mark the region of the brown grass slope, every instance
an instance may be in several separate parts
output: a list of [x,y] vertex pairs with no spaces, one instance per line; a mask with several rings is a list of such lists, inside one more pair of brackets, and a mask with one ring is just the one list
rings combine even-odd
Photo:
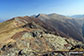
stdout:
[[53,26],[48,24],[44,22],[38,18],[34,18],[26,16],[22,17],[16,17],[2,23],[0,23],[0,43],[3,43],[3,41],[10,39],[13,35],[19,32],[23,31],[27,31],[30,30],[25,28],[27,27],[31,27],[27,25],[33,25],[33,24],[38,26],[38,28],[43,30],[44,32],[54,34],[59,36],[68,37],[70,36],[68,36],[54,28]]

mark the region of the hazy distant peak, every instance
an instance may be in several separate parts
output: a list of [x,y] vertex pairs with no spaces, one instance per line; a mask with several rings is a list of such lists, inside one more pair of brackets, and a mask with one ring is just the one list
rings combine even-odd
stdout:
[[84,15],[74,15],[70,17],[79,19],[80,17],[80,19],[83,18],[84,18]]
[[55,13],[50,13],[52,14],[48,14],[48,16],[55,15],[59,15]]
[[54,13],[50,14],[47,15],[50,17],[60,19],[71,19],[73,18],[62,15]]

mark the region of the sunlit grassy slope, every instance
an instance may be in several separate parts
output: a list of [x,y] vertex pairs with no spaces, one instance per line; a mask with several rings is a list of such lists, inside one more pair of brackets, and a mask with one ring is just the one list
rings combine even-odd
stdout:
[[15,25],[15,21],[13,20],[9,20],[11,21],[6,21],[2,23],[0,23],[0,43],[6,42],[4,41],[11,38],[9,37],[12,37],[15,33],[25,30],[22,28],[17,28]]

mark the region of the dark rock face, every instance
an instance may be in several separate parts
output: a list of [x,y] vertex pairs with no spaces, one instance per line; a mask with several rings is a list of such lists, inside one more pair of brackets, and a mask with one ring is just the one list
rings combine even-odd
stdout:
[[24,27],[34,28],[38,28],[32,23],[28,23],[30,24],[27,24],[21,27],[25,28]]
[[2,45],[4,46],[0,49],[3,51],[5,51],[6,47],[6,45]]

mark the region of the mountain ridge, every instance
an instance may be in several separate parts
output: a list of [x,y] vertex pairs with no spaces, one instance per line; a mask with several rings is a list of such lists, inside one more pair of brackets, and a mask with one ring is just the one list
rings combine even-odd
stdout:
[[[40,18],[37,18],[26,16],[22,17],[15,17],[0,24],[0,55],[3,56],[10,56],[8,55],[13,56],[40,56],[38,55],[42,56],[49,55],[57,56],[61,53],[56,53],[53,51],[64,51],[65,49],[69,51],[70,50],[72,46],[74,46],[78,44],[82,44],[82,42],[75,39],[71,37],[60,31],[53,26],[52,25],[50,22],[50,20],[47,24],[45,21],[40,20]],[[59,23],[61,21],[55,21]],[[64,54],[66,54],[65,52]]]

